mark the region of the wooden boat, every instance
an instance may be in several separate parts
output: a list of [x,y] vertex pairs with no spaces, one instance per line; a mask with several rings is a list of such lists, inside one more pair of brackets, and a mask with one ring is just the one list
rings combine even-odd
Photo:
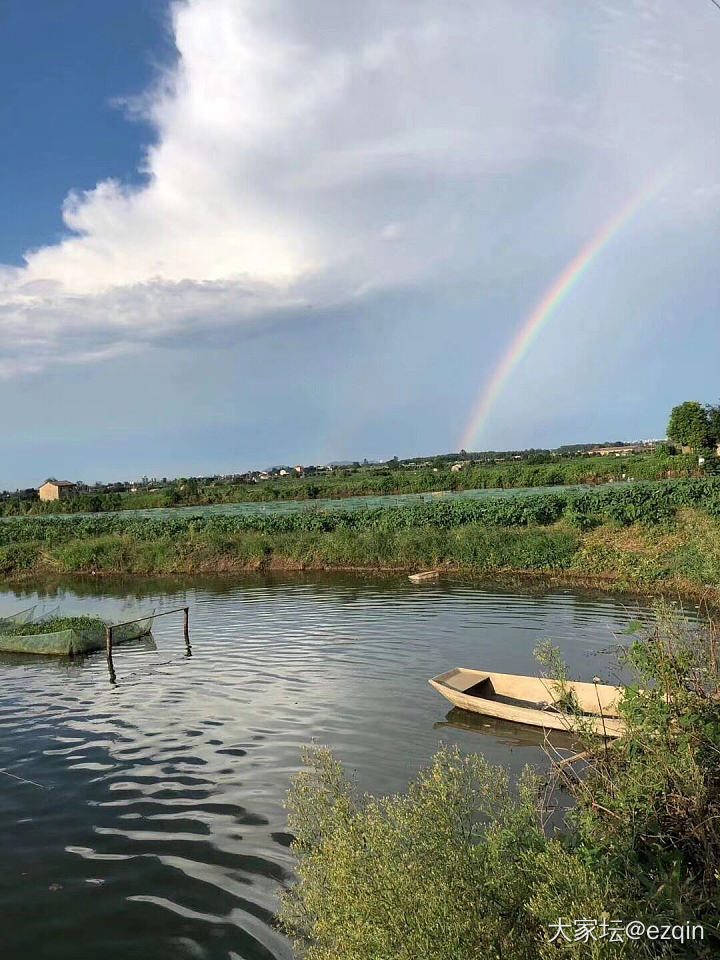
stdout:
[[414,583],[418,583],[437,580],[440,575],[441,570],[432,570],[430,571],[424,571],[409,575],[408,579]]
[[[2,634],[2,628],[0,624],[0,652],[63,656],[75,656],[106,648],[106,625],[100,624],[82,630],[72,629],[44,633],[22,634]],[[113,628],[113,644],[141,638],[151,633],[154,616],[154,609],[140,621]]]
[[571,731],[588,728],[601,736],[620,737],[625,731],[625,725],[618,713],[618,705],[624,693],[621,688],[603,684],[568,681],[567,686],[573,693],[582,712],[580,716],[560,711],[557,704],[562,692],[557,683],[549,679],[457,668],[429,680],[430,684],[455,706],[476,713],[553,730]]

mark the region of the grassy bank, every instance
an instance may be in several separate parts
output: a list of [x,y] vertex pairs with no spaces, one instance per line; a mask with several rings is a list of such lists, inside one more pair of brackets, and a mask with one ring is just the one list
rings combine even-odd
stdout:
[[651,592],[671,588],[684,594],[703,593],[713,598],[720,583],[720,479],[687,479],[578,493],[564,492],[508,499],[439,501],[386,509],[318,511],[278,515],[139,517],[124,514],[83,517],[9,519],[0,523],[0,575],[9,578],[68,573],[142,574],[283,569],[411,570],[439,566],[479,574],[514,572],[601,583],[613,587]]
[[479,575],[514,572],[652,593],[670,589],[680,594],[720,598],[720,521],[697,508],[682,508],[671,520],[622,525],[615,520],[585,531],[564,518],[552,524],[508,527],[473,522],[448,526],[419,525],[391,530],[385,528],[283,531],[217,530],[213,525],[150,537],[120,532],[55,541],[20,540],[0,546],[0,576],[11,578],[70,573],[137,574],[240,571],[266,569],[411,570],[442,566]]

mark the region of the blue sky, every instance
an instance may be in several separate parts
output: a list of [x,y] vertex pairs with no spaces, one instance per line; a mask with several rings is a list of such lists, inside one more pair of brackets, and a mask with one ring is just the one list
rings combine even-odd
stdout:
[[70,188],[88,189],[107,177],[117,177],[130,184],[143,182],[138,166],[144,144],[153,138],[152,127],[144,122],[129,123],[123,110],[110,105],[117,98],[143,91],[156,75],[156,69],[173,58],[174,50],[167,32],[167,8],[163,0],[125,0],[121,3],[99,3],[94,0],[29,0],[25,3],[2,0],[0,7],[0,122],[5,146],[0,163],[3,232],[0,236],[0,262],[20,264],[26,250],[52,242],[63,234],[61,206]]
[[554,314],[501,393],[475,445],[479,449],[662,435],[670,406],[684,398],[717,401],[720,150],[716,104],[720,83],[720,13],[706,0],[680,6],[668,0],[540,0],[531,7],[457,0],[373,0],[350,6],[319,0],[210,0],[126,0],[122,5],[91,0],[0,0],[0,123],[4,147],[0,167],[0,403],[5,411],[0,487],[35,485],[49,474],[87,481],[233,471],[280,462],[310,462],[455,450],[477,400],[524,320],[571,259],[648,179],[661,177],[662,185],[602,251]]

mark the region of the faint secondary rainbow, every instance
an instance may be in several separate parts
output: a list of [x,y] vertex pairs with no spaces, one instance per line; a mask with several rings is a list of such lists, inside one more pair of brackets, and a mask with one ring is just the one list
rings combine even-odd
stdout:
[[495,401],[515,369],[525,356],[556,308],[584,274],[587,269],[607,244],[633,216],[657,189],[661,178],[655,177],[625,203],[566,267],[547,290],[517,333],[492,376],[479,394],[460,439],[459,448],[470,450],[484,426]]

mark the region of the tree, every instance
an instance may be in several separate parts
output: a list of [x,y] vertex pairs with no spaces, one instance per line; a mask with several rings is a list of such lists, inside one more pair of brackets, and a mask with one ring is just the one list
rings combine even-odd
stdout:
[[720,405],[706,405],[705,409],[709,427],[709,431],[711,443],[715,445],[720,444]]
[[689,401],[673,407],[671,412],[667,430],[668,439],[696,450],[710,446],[712,441],[710,423],[706,407],[695,401]]

